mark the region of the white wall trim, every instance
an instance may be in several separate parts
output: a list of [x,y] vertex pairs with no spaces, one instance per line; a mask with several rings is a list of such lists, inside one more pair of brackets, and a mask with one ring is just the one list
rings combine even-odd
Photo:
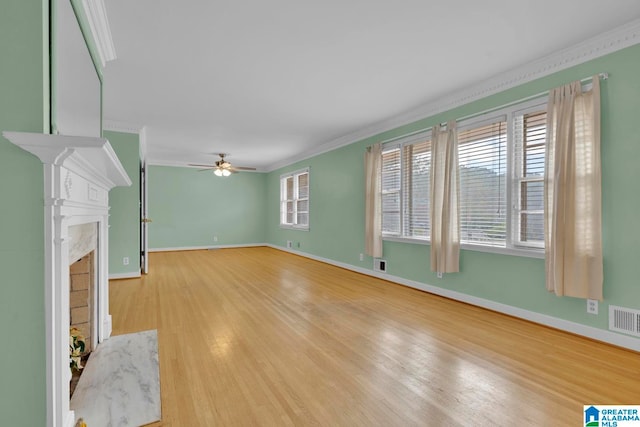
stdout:
[[617,346],[640,352],[640,339],[597,328],[519,308],[489,300],[403,278],[396,276],[367,269],[298,251],[275,245],[267,244],[266,246],[279,250],[315,260],[356,272],[441,296],[519,318],[543,325]]
[[107,15],[106,7],[103,0],[82,0],[83,7],[96,47],[97,51],[102,67],[108,62],[116,59],[115,45],[114,45]]
[[[398,115],[335,139],[318,144],[312,149],[275,163],[266,168],[267,173],[297,162],[316,156],[379,134],[435,115],[489,96],[518,86],[636,44],[640,43],[640,18],[626,24],[568,48],[497,75],[479,83],[430,102],[406,113]],[[600,73],[608,70],[599,70]]]
[[270,246],[265,243],[249,243],[247,244],[221,245],[199,246],[186,246],[176,247],[154,248],[150,248],[148,252],[162,252],[179,251],[202,250],[216,249],[235,248],[258,247]]
[[136,272],[109,274],[109,280],[129,279],[134,278],[140,278],[141,276],[140,270]]

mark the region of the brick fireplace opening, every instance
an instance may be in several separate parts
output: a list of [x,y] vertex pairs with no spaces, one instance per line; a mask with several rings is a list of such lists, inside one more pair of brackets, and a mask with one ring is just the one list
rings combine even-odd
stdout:
[[[82,366],[84,366],[94,348],[94,338],[96,338],[95,326],[96,318],[94,301],[95,301],[96,292],[95,287],[96,281],[94,265],[96,257],[95,249],[69,266],[69,310],[70,328],[77,328],[85,339],[85,350],[81,356]],[[72,397],[83,371],[73,369],[70,382],[69,397]]]
[[74,263],[70,267],[70,327],[75,327],[81,332],[85,339],[85,354],[90,353],[93,349],[92,343],[94,334],[93,327],[95,320],[95,316],[93,303],[95,291],[94,288],[95,276],[94,265],[95,251],[92,251]]
[[[85,348],[81,356],[81,365],[83,366],[100,341],[98,332],[99,322],[98,311],[99,307],[98,274],[98,261],[100,257],[100,247],[98,243],[99,223],[93,222],[68,226],[68,276],[68,317],[69,327],[78,329],[84,338]],[[72,397],[83,370],[72,369],[71,374],[69,392],[69,397]]]

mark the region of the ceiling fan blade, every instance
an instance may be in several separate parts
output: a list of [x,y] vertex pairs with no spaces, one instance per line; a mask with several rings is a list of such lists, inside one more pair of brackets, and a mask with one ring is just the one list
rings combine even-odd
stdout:
[[232,170],[233,169],[240,171],[255,171],[256,169],[257,168],[250,167],[232,166]]
[[199,169],[198,172],[207,171],[211,171],[214,169],[210,168],[206,168],[208,169]]
[[212,169],[216,167],[215,165],[211,165],[197,164],[188,164],[189,166],[202,167]]

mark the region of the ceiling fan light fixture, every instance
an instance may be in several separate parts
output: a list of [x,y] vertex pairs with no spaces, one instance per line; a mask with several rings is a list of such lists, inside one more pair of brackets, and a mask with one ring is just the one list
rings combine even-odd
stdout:
[[189,164],[189,166],[192,166],[204,168],[199,171],[205,171],[212,170],[215,175],[219,177],[227,177],[234,173],[238,171],[253,171],[257,168],[240,166],[241,167],[233,167],[231,163],[225,160],[226,154],[220,153],[220,159],[213,164]]

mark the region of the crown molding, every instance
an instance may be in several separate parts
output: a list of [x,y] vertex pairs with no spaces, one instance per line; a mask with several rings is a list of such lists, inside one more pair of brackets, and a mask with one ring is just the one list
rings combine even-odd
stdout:
[[175,161],[163,159],[161,158],[155,159],[151,156],[147,155],[147,165],[154,166],[165,166],[174,167],[201,168],[194,166],[190,166],[189,163],[182,161]]
[[116,59],[116,52],[111,33],[104,0],[82,0],[83,7],[97,50],[102,67],[108,62]]
[[415,109],[318,145],[312,149],[270,165],[266,170],[270,172],[300,161],[313,157],[379,134],[449,110],[532,81],[634,45],[640,43],[640,18],[577,44],[521,66],[517,67],[476,84],[434,100]]
[[146,127],[143,125],[133,123],[104,119],[102,125],[103,130],[117,132],[137,134],[141,134]]

